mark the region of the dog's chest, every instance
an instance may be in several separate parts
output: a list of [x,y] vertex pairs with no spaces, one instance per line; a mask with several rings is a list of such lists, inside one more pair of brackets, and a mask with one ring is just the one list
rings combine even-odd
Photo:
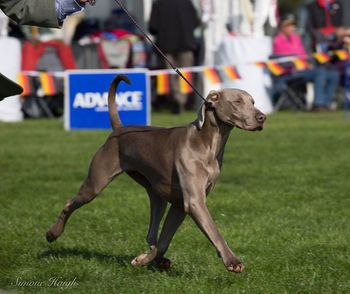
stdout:
[[220,165],[218,161],[219,160],[213,159],[215,160],[210,161],[207,166],[207,174],[208,174],[206,186],[206,195],[213,189],[218,179],[220,172]]

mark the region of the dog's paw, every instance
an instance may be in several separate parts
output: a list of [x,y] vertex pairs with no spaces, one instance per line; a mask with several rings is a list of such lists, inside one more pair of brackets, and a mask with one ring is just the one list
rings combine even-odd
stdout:
[[48,232],[47,230],[46,236],[46,240],[50,243],[51,243],[56,240],[58,236],[56,236],[50,229]]
[[241,260],[234,256],[232,256],[229,260],[225,262],[226,269],[231,272],[233,272],[240,273],[244,271],[244,265]]
[[150,251],[147,252],[139,255],[132,260],[131,263],[134,267],[142,265],[146,265],[152,261],[153,260],[154,260],[157,254],[157,249],[156,247],[152,245],[150,248]]
[[54,241],[63,233],[64,227],[61,223],[58,222],[51,226],[49,230],[47,231],[46,236],[47,241],[50,243]]
[[157,257],[155,260],[156,266],[160,269],[167,270],[171,268],[172,264],[171,260],[167,259],[169,258],[161,257]]
[[236,265],[231,265],[226,267],[228,271],[233,272],[240,273],[244,271],[244,264],[242,263],[240,263]]

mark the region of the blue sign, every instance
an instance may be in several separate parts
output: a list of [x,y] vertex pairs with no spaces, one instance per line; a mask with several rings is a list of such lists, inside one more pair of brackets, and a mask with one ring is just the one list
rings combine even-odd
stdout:
[[130,86],[121,80],[116,93],[116,102],[119,115],[123,125],[148,125],[150,122],[150,106],[149,81],[147,71],[142,69],[135,70],[91,71],[67,71],[65,98],[65,129],[69,130],[90,129],[111,129],[108,110],[108,93],[109,87],[112,81],[117,74],[124,74],[132,81]]

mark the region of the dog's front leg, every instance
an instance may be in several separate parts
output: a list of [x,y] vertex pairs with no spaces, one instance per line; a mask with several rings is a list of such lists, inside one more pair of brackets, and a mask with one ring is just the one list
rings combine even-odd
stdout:
[[180,163],[177,167],[178,171],[181,188],[183,193],[184,209],[187,214],[189,214],[201,230],[215,247],[222,258],[227,270],[234,272],[242,272],[244,269],[244,265],[233,253],[228,246],[224,239],[219,232],[211,216],[205,203],[206,195],[205,190],[208,174],[204,166],[199,165],[195,166],[188,166]]
[[227,270],[234,272],[241,272],[244,270],[244,266],[242,262],[234,255],[221,235],[216,227],[214,222],[206,206],[202,197],[191,196],[192,198],[186,209],[188,213],[196,223],[201,230],[207,237],[214,246],[219,253],[223,260],[224,265],[226,266]]
[[171,261],[163,256],[167,250],[172,239],[177,230],[182,223],[186,215],[182,208],[178,208],[172,205],[168,212],[161,231],[157,245],[150,245],[150,251],[142,254],[135,258],[132,262],[133,266],[145,265],[155,259],[157,264],[162,268],[166,269],[170,267]]
[[149,228],[146,240],[149,246],[150,247],[156,245],[157,245],[158,233],[159,227],[161,220],[163,217],[167,206],[167,202],[159,196],[152,192],[153,191],[148,191],[150,202],[150,210],[151,208],[150,221]]
[[156,260],[160,267],[169,268],[171,264],[170,260],[164,257],[165,252],[166,252],[173,237],[177,230],[185,219],[186,214],[183,209],[172,205],[170,208],[163,225],[161,233],[158,242],[158,251]]
[[156,258],[158,250],[157,246],[158,238],[158,231],[161,220],[165,212],[167,204],[166,201],[161,198],[151,190],[148,190],[151,211],[149,228],[146,240],[149,246],[150,250],[147,252],[141,254],[134,258],[131,263],[134,266],[146,265]]

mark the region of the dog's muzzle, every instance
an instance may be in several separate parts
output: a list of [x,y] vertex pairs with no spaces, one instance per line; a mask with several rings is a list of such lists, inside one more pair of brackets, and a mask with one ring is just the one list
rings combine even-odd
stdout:
[[255,116],[255,117],[258,123],[262,124],[264,123],[266,119],[266,115],[260,112]]

